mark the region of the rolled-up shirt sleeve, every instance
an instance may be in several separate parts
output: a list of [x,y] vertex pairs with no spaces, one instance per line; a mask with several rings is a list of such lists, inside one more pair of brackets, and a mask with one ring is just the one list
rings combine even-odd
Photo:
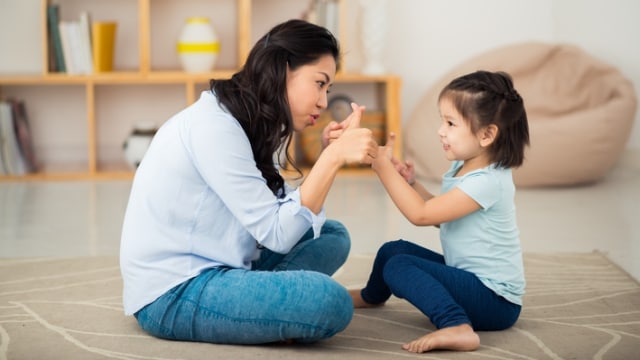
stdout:
[[299,189],[295,189],[287,194],[284,199],[280,200],[283,205],[290,202],[294,204],[294,205],[291,211],[295,213],[299,213],[307,219],[312,225],[313,230],[314,234],[314,239],[319,237],[321,229],[326,220],[326,215],[323,207],[319,214],[314,214],[311,210],[301,205],[300,194]]

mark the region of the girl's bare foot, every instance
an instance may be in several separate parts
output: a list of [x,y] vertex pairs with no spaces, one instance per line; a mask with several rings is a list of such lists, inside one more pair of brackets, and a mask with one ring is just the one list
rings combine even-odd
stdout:
[[402,348],[410,352],[421,353],[437,349],[460,351],[472,351],[477,349],[480,344],[479,336],[474,332],[472,327],[468,324],[463,324],[437,330],[422,337],[403,345]]
[[354,308],[369,308],[383,306],[384,304],[385,303],[377,304],[370,304],[364,301],[361,296],[361,290],[359,289],[352,289],[348,290],[353,302]]

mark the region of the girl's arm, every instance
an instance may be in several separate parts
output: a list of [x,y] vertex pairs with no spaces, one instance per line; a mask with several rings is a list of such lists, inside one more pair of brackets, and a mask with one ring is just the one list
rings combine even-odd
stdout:
[[346,164],[370,164],[372,160],[378,153],[377,144],[373,139],[371,130],[359,126],[364,107],[352,104],[353,112],[349,117],[348,125],[337,139],[335,139],[324,149],[299,188],[302,205],[306,207],[316,214],[320,212],[339,169]]
[[436,225],[454,220],[480,209],[480,205],[462,191],[456,188],[444,194],[435,196],[427,191],[422,185],[415,183],[411,186],[396,168],[392,162],[391,151],[393,144],[393,136],[390,136],[388,144],[379,148],[378,154],[372,163],[372,167],[380,179],[386,190],[394,203],[402,213],[412,224],[421,226]]
[[[413,162],[409,161],[404,162],[404,163],[398,160],[391,156],[391,161],[394,165],[397,172],[401,174],[407,183],[413,187],[413,189],[417,191],[425,201],[430,199],[434,197],[430,192],[419,183],[417,181],[415,174],[415,170]],[[395,134],[391,133],[389,138],[395,139]]]

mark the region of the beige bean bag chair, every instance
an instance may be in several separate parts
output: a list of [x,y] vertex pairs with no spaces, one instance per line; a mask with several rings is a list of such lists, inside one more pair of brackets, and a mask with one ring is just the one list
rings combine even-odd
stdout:
[[440,124],[437,105],[437,98],[441,89],[455,77],[478,70],[505,71],[512,75],[516,88],[524,99],[529,122],[531,146],[526,150],[524,165],[514,171],[515,184],[521,186],[543,186],[584,184],[596,181],[604,176],[616,162],[628,141],[636,109],[636,96],[632,84],[617,69],[598,60],[576,47],[568,45],[555,45],[540,43],[524,43],[499,48],[477,56],[458,66],[436,83],[423,97],[404,126],[405,159],[414,160],[418,177],[438,181],[449,166],[438,139],[437,130]]

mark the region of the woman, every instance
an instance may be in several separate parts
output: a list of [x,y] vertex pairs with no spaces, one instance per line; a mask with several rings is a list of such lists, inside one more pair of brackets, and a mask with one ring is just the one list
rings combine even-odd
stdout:
[[157,132],[135,175],[123,225],[120,261],[124,284],[123,298],[125,314],[134,314],[142,329],[155,336],[168,339],[235,344],[254,344],[276,342],[312,342],[332,336],[347,326],[354,312],[348,291],[330,277],[345,261],[350,248],[349,232],[338,221],[325,220],[323,204],[339,168],[352,163],[370,164],[378,149],[370,130],[358,127],[363,108],[353,104],[353,113],[339,125],[333,123],[322,132],[325,148],[301,185],[296,189],[289,188],[278,171],[279,150],[287,147],[294,131],[299,132],[314,124],[327,105],[327,95],[338,69],[339,45],[333,35],[324,28],[299,20],[291,20],[274,27],[255,44],[242,69],[227,80],[211,80],[211,90],[203,92],[199,100],[171,118]]

